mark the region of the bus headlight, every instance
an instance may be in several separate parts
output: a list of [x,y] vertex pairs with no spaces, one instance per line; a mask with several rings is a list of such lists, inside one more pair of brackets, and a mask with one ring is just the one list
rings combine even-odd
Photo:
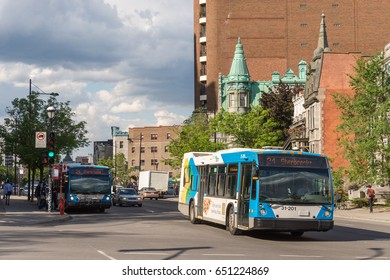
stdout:
[[330,216],[330,211],[325,211],[324,214],[327,218],[328,217]]

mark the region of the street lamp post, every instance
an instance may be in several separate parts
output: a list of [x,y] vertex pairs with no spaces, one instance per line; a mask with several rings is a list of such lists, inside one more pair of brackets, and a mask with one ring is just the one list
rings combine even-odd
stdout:
[[140,140],[139,153],[139,172],[141,172],[141,159],[142,143],[143,135],[141,131],[140,133],[140,137],[139,135]]
[[[48,212],[52,212],[52,187],[51,168],[51,164],[50,159],[48,164],[49,170],[49,179],[48,184],[49,188],[48,193]],[[53,132],[52,121],[54,117],[55,112],[55,108],[52,106],[51,106],[47,108],[47,112],[50,123],[50,133],[52,133]]]
[[[29,98],[28,102],[29,106],[29,119],[31,123],[30,124],[30,129],[33,130],[32,117],[32,106],[31,102],[32,96],[32,85],[37,88],[40,92],[35,92],[35,94],[39,95],[43,95],[58,96],[59,94],[54,92],[50,93],[47,93],[41,90],[39,87],[32,83],[32,81],[30,78],[29,83]],[[31,163],[32,159],[30,159],[28,163],[28,200],[34,201],[33,200],[33,185],[31,185]],[[34,131],[30,131],[29,136],[30,134],[31,139],[34,139]]]

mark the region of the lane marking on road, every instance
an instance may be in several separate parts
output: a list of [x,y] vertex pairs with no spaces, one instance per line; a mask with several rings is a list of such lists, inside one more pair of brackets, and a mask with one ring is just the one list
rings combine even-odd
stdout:
[[367,256],[355,256],[356,259],[362,259],[366,260],[371,259],[369,260],[382,259],[390,259],[390,257],[381,256],[377,257]]
[[323,256],[307,255],[279,255],[282,257],[291,257],[306,258],[322,258]]
[[116,259],[110,256],[104,252],[100,250],[97,250],[97,252],[111,260],[116,260]]
[[165,256],[169,254],[167,253],[160,253],[154,252],[156,253],[150,252],[127,252],[123,254],[134,255],[163,255]]
[[211,253],[209,254],[201,254],[204,256],[233,256],[231,257],[245,256],[245,254],[235,254],[221,253],[217,253],[213,254]]

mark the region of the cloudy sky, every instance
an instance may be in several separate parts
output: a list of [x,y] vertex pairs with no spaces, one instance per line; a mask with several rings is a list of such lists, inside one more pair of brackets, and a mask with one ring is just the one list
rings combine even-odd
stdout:
[[[27,0],[20,1],[9,0],[0,0],[0,124],[6,116],[5,110],[14,98],[26,98],[29,91],[29,79],[44,92],[57,92],[61,95],[57,99],[62,102],[70,101],[70,105],[76,114],[76,121],[87,121],[88,136],[89,141],[103,141],[111,138],[110,126],[117,126],[124,132],[130,127],[180,124],[191,115],[193,107],[193,1],[189,0]],[[92,145],[88,148],[77,151],[72,155],[86,155],[93,152]],[[33,86],[32,90],[39,91]]]

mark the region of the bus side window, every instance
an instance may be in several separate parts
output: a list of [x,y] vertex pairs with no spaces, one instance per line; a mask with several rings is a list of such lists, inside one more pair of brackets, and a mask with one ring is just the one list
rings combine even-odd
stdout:
[[227,174],[219,174],[217,190],[217,196],[224,196],[225,187],[226,175]]
[[226,184],[225,197],[232,198],[236,198],[237,182],[238,176],[237,178],[238,169],[238,165],[236,164],[231,164],[228,166],[227,173],[227,180],[226,178],[227,183]]
[[216,181],[217,177],[216,173],[213,173],[209,175],[209,179],[208,194],[211,195],[215,195]]

